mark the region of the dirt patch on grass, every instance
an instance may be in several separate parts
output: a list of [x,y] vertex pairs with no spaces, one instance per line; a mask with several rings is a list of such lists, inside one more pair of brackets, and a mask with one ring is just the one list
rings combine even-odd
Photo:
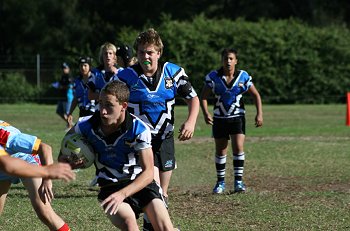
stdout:
[[[325,204],[329,205],[338,203],[331,200],[325,201],[323,194],[317,194],[317,192],[332,192],[344,194],[350,194],[350,184],[335,180],[328,183],[320,184],[304,183],[313,180],[300,177],[274,177],[268,180],[264,177],[251,176],[246,178],[250,185],[247,185],[247,192],[239,194],[229,190],[223,194],[219,195],[212,195],[212,185],[191,188],[190,190],[185,190],[178,188],[171,188],[170,195],[170,211],[178,216],[185,218],[187,217],[193,219],[194,216],[200,218],[208,216],[214,217],[218,216],[224,219],[235,219],[235,212],[245,210],[246,205],[242,204],[239,198],[248,194],[255,194],[258,196],[270,196],[276,200],[281,202],[284,201],[291,204],[303,207],[310,203],[310,194],[313,201],[319,201],[320,204]],[[233,188],[230,184],[228,187]],[[319,195],[319,197],[314,195]]]

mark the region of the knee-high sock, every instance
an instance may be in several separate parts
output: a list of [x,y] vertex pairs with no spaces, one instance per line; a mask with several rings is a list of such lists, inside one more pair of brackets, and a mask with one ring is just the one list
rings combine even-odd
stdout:
[[215,160],[217,176],[217,181],[224,181],[225,179],[225,171],[226,159],[226,155],[224,156],[215,155]]
[[238,154],[233,154],[233,162],[234,174],[235,180],[240,181],[242,181],[243,174],[244,170],[244,167],[245,153],[243,152]]

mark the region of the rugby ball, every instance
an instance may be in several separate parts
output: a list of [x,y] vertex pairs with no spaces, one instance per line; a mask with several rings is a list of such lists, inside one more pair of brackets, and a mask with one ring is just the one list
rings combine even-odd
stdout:
[[93,149],[86,139],[80,134],[72,133],[74,134],[67,134],[63,139],[61,143],[61,154],[67,156],[71,161],[75,162],[74,161],[82,160],[83,162],[82,166],[79,168],[87,168],[91,166],[94,162],[95,158],[95,154]]

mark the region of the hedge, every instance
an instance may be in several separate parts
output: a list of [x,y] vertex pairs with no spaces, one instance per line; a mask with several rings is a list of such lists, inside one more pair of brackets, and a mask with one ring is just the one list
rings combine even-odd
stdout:
[[[184,67],[197,91],[201,89],[205,75],[212,69],[217,69],[220,65],[220,54],[223,48],[228,47],[236,48],[239,53],[239,61],[237,68],[245,70],[253,76],[253,80],[265,103],[336,103],[343,102],[347,91],[350,91],[350,33],[348,29],[340,26],[324,27],[312,27],[294,19],[273,21],[269,20],[262,20],[258,22],[248,22],[242,19],[234,20],[214,20],[208,19],[201,15],[190,21],[180,21],[172,20],[167,16],[163,17],[162,24],[155,28],[160,34],[165,45],[163,60],[172,61]],[[118,41],[128,41],[131,45],[138,31],[128,28],[124,28],[124,32],[116,37]],[[145,29],[151,25],[146,25]]]

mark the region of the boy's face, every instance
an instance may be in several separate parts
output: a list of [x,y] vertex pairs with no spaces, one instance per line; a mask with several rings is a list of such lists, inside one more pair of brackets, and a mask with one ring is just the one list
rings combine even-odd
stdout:
[[233,53],[228,53],[228,54],[223,56],[222,59],[222,63],[224,70],[225,70],[229,71],[234,69],[236,64],[237,64],[237,60],[238,61],[235,54]]
[[160,57],[160,52],[158,48],[152,44],[141,44],[138,46],[137,53],[137,57],[140,64],[142,68],[145,73],[153,72],[153,73],[157,70],[158,64],[158,60]]
[[103,125],[108,126],[113,125],[120,124],[124,118],[125,111],[128,103],[124,102],[120,103],[114,95],[106,94],[103,90],[100,94],[99,99],[100,114],[101,120]]
[[65,74],[69,74],[70,70],[70,68],[69,67],[65,67],[64,69],[63,67],[63,73]]
[[116,55],[113,50],[109,49],[108,49],[103,52],[103,57],[104,65],[107,66],[113,66],[115,65],[117,60]]
[[87,63],[81,63],[79,67],[80,67],[80,72],[83,76],[87,76],[89,74],[90,70],[90,65]]

